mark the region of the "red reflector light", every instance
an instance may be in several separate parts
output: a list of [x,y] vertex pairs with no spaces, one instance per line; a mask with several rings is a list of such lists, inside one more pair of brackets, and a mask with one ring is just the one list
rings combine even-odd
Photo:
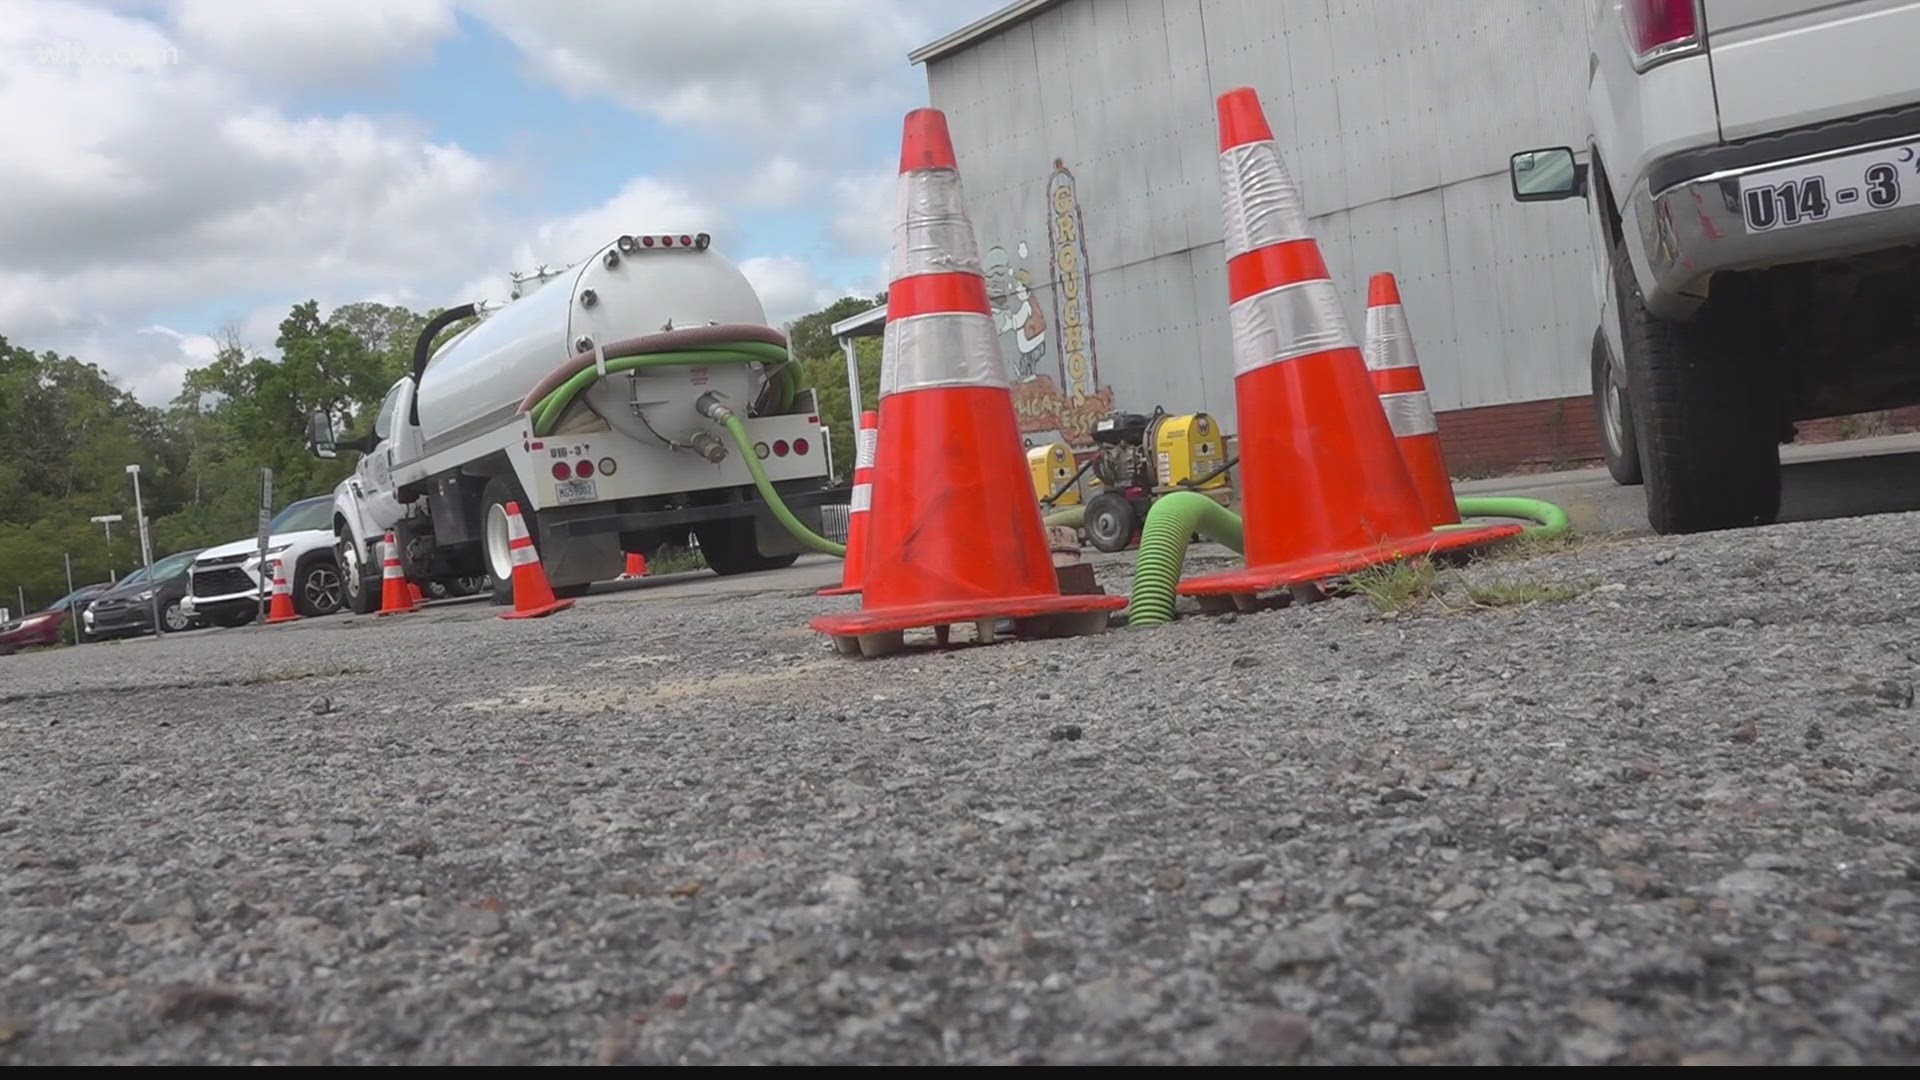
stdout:
[[773,445],[774,454],[778,457],[783,457],[787,455],[789,451],[789,447],[785,440],[776,440]]
[[1691,41],[1698,32],[1695,0],[1626,0],[1623,9],[1630,40],[1637,55],[1644,56],[1662,47]]
[[655,246],[655,238],[651,236],[643,236],[640,241],[642,246],[650,248]]
[[796,455],[803,455],[807,454],[810,447],[809,442],[803,438],[795,440],[793,444],[793,450]]
[[545,449],[544,442],[535,440],[531,442],[530,446],[531,450],[537,451]]
[[582,459],[575,467],[575,475],[581,478],[588,478],[594,475],[594,466],[591,461]]
[[682,235],[679,241],[682,246],[692,246],[693,242],[692,238],[688,236]]
[[557,461],[552,466],[551,470],[553,477],[557,480],[563,481],[570,478],[571,472],[568,464],[563,461]]
[[819,423],[818,415],[808,416],[808,423],[814,425],[818,425]]

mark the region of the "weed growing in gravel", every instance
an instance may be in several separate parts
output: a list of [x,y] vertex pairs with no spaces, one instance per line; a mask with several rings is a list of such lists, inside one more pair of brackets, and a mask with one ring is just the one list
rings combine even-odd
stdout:
[[705,569],[707,565],[703,553],[697,550],[669,546],[662,547],[647,558],[647,568],[649,575],[657,575],[681,573]]
[[1365,596],[1376,610],[1384,613],[1408,609],[1418,605],[1433,596],[1437,570],[1429,558],[1416,559],[1366,568],[1350,576],[1346,584],[1350,590]]

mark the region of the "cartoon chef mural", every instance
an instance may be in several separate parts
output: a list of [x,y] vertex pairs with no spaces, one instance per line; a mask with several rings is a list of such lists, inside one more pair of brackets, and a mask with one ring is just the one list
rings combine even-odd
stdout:
[[[1013,359],[1011,375],[1015,383],[1031,382],[1035,377],[1046,350],[1045,332],[1047,323],[1043,311],[1034,301],[1031,293],[1032,279],[1030,271],[1024,266],[1014,267],[1004,247],[995,246],[985,254],[984,263],[997,331],[1003,335],[1013,333],[1017,359]],[[1028,256],[1028,245],[1022,240],[1015,248],[1022,263]]]

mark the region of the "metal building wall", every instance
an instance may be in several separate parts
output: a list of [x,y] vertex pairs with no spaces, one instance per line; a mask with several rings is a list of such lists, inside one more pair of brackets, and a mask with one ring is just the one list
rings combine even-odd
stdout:
[[[1008,272],[1025,267],[1047,329],[1038,371],[1061,385],[1059,274],[1049,255],[1060,224],[1048,207],[1055,162],[1071,171],[1090,276],[1092,359],[1118,410],[1207,410],[1232,429],[1234,415],[1218,184],[1215,97],[1238,85],[1257,88],[1358,333],[1363,322],[1367,277],[1391,269],[1399,280],[1437,410],[1586,394],[1588,352],[1596,316],[1582,202],[1522,205],[1511,201],[1505,169],[1512,150],[1585,141],[1583,90],[1589,53],[1584,0],[1073,0],[927,65],[931,102],[948,114],[981,247],[987,253],[1007,323],[1020,320]],[[1019,367],[1015,330],[1002,335],[1008,360]]]

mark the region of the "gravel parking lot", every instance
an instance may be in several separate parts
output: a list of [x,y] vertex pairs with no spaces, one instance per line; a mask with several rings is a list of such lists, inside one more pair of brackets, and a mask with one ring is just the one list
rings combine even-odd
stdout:
[[[805,620],[855,602],[814,598],[819,566],[703,590],[670,582],[590,598],[553,619],[508,623],[482,604],[23,656],[0,664],[0,1063],[1716,1063],[1909,1063],[1920,1053],[1920,771],[1916,769],[1920,513],[1697,536],[1596,541],[1440,576],[1436,595],[1389,614],[1360,598],[1058,642],[1012,643],[867,661],[840,659]],[[1102,567],[1108,590],[1125,590],[1124,564]]]

